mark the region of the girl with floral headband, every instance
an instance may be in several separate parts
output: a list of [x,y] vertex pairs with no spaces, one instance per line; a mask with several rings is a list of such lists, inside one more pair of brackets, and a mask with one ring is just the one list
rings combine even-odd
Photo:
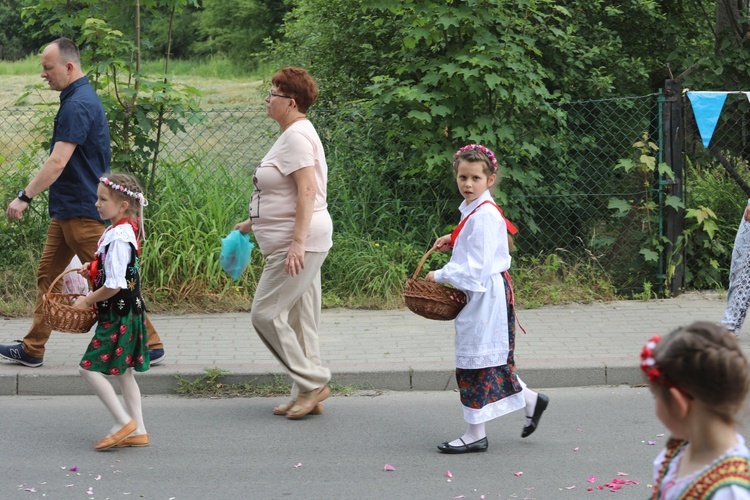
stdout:
[[425,280],[449,284],[465,292],[468,301],[455,320],[455,347],[456,375],[464,417],[468,425],[464,434],[457,439],[437,445],[440,452],[452,454],[482,452],[489,448],[484,422],[525,407],[527,419],[521,437],[527,437],[535,431],[549,401],[548,397],[528,389],[515,372],[514,356],[515,332],[515,312],[512,288],[508,272],[511,262],[508,233],[518,232],[494,202],[492,194],[498,174],[497,159],[491,150],[479,144],[472,144],[461,148],[454,156],[453,169],[459,191],[465,200],[460,204],[461,222],[452,233],[438,238],[433,248],[439,251],[453,251],[450,260],[442,269],[429,272]]
[[742,406],[750,388],[750,367],[733,334],[718,324],[707,322],[697,322],[676,330],[664,337],[653,336],[643,349],[641,355],[641,367],[648,379],[655,401],[656,415],[672,434],[666,447],[654,461],[655,483],[652,498],[657,500],[700,499],[724,500],[733,499],[750,499],[750,474],[748,464],[750,453],[744,439],[736,430],[736,416]]
[[[98,186],[96,207],[102,219],[110,220],[112,225],[106,229],[99,241],[96,259],[83,265],[80,274],[91,280],[94,292],[77,300],[73,306],[80,308],[95,308],[98,314],[98,321],[95,333],[79,365],[79,371],[112,415],[115,422],[109,433],[94,446],[97,451],[114,447],[147,446],[150,440],[143,421],[140,390],[134,376],[134,371],[142,372],[148,370],[150,361],[146,323],[146,311],[140,289],[140,241],[143,235],[142,222],[143,207],[148,204],[136,179],[127,174],[113,174],[101,178]],[[124,402],[123,406],[105,375],[115,376],[119,383]]]

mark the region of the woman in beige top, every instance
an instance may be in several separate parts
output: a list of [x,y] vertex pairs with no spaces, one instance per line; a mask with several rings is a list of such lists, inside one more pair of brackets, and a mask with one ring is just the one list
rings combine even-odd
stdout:
[[332,222],[327,209],[327,164],[320,138],[305,114],[318,95],[317,84],[303,68],[286,67],[272,77],[272,87],[265,99],[267,115],[280,125],[282,134],[256,167],[253,177],[254,190],[250,199],[249,218],[234,227],[244,233],[252,231],[266,262],[253,299],[251,321],[258,335],[293,379],[291,401],[274,408],[273,413],[292,419],[322,412],[322,401],[330,395],[330,370],[322,366],[319,355],[318,334],[321,305],[321,268],[332,245]]

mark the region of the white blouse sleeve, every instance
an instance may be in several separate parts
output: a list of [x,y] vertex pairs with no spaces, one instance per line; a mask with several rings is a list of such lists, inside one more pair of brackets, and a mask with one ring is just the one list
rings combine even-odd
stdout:
[[122,289],[127,288],[126,274],[126,270],[131,258],[132,247],[129,243],[120,239],[113,239],[110,244],[104,260],[104,268],[106,275],[106,280],[103,286],[112,289]]
[[435,272],[435,281],[439,283],[446,283],[465,291],[482,292],[486,291],[485,283],[493,271],[492,263],[497,253],[499,241],[498,235],[501,231],[501,227],[496,218],[485,212],[479,211],[471,216],[462,230],[467,235],[466,239],[461,238],[454,251],[452,258],[443,268]]

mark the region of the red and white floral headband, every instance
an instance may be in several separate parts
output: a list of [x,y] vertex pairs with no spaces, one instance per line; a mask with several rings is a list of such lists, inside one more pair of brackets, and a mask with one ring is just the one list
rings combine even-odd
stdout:
[[641,361],[640,366],[647,376],[650,381],[657,384],[668,387],[676,387],[664,375],[656,364],[656,363],[653,357],[653,351],[661,338],[660,336],[656,335],[650,339],[643,348],[641,354]]

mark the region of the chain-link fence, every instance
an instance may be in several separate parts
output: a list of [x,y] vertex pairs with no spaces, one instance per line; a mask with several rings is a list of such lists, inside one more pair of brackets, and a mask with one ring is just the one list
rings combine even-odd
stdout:
[[645,136],[658,145],[659,131],[659,109],[658,94],[640,97],[584,101],[570,103],[563,106],[567,116],[567,127],[558,134],[562,153],[557,157],[541,157],[536,169],[543,174],[544,181],[539,193],[530,195],[535,199],[533,221],[536,231],[521,238],[523,248],[535,252],[565,251],[589,259],[608,273],[620,289],[638,288],[644,281],[653,281],[657,272],[656,267],[644,266],[644,261],[639,253],[645,237],[642,218],[633,213],[622,214],[610,207],[611,199],[621,199],[630,204],[637,205],[656,197],[639,176],[614,168],[620,160],[632,158],[635,152],[634,144]]
[[[515,215],[523,230],[517,241],[519,252],[533,255],[566,251],[577,258],[589,259],[611,276],[621,290],[636,288],[646,281],[654,281],[659,271],[656,266],[645,266],[640,253],[648,221],[634,213],[623,213],[610,207],[612,199],[621,199],[636,205],[658,198],[658,182],[645,189],[642,176],[616,169],[619,160],[635,156],[634,144],[645,133],[649,140],[659,144],[660,98],[655,94],[641,97],[586,101],[566,104],[567,124],[558,134],[555,147],[538,156],[538,163],[529,167],[541,173],[542,179],[537,192],[529,194],[528,212]],[[352,110],[319,110],[310,114],[325,144],[330,170],[329,200],[338,230],[343,224],[377,233],[379,218],[395,214],[405,234],[411,225],[421,228],[425,241],[414,243],[426,249],[435,236],[424,228],[436,221],[456,224],[456,198],[417,197],[405,179],[399,177],[399,162],[409,159],[388,157],[381,139],[368,135],[329,130],[326,125],[338,116],[340,122],[354,120]],[[221,176],[234,180],[235,191],[226,195],[247,200],[252,187],[249,179],[254,166],[268,150],[278,135],[278,125],[265,116],[265,109],[207,110],[194,114],[185,124],[185,131],[175,134],[165,129],[160,142],[164,160],[159,167],[158,176],[170,175],[171,169],[189,170],[193,176]],[[49,135],[49,119],[46,127],[38,112],[31,109],[0,109],[0,144],[3,156],[0,183],[5,200],[11,199],[33,175],[47,153],[39,146]],[[44,197],[32,205],[40,217],[45,214]],[[379,187],[365,194],[356,190],[365,182]],[[353,149],[363,165],[351,165]],[[377,168],[362,167],[369,162],[377,164]],[[373,239],[388,237],[379,233]]]
[[698,241],[685,257],[687,282],[698,287],[715,287],[724,281],[728,273],[734,237],[750,194],[750,104],[745,93],[728,93],[708,148],[704,147],[690,101],[684,94],[682,100],[685,111],[683,119],[684,139],[684,154],[686,195],[689,205],[694,207],[709,206],[715,213],[719,231],[723,238]]

